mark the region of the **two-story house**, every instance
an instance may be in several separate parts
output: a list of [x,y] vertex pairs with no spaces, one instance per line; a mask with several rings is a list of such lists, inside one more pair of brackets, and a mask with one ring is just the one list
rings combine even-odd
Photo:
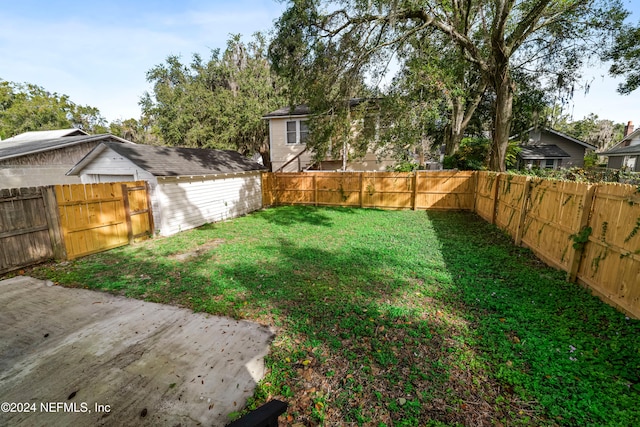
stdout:
[[[261,117],[269,122],[270,158],[273,171],[295,172],[307,170],[336,170],[359,171],[383,171],[396,162],[392,158],[381,156],[374,151],[367,151],[365,155],[360,157],[350,156],[350,148],[345,144],[341,151],[340,158],[326,158],[319,162],[315,162],[312,151],[307,148],[306,142],[309,136],[309,121],[312,113],[307,105],[299,105],[293,108],[285,107],[271,112]],[[351,109],[364,101],[361,99],[353,99],[349,101]]]

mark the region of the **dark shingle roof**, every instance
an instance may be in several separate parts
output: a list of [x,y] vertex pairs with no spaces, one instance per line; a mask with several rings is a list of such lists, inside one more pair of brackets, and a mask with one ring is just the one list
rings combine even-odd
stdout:
[[167,147],[133,144],[129,145],[106,142],[104,145],[122,155],[141,168],[156,176],[210,175],[214,174],[264,170],[263,166],[247,158],[236,151],[193,148]]
[[62,148],[88,142],[105,140],[120,141],[117,143],[129,142],[110,134],[100,134],[98,135],[87,135],[60,137],[38,140],[8,140],[0,141],[0,160],[4,160]]
[[[277,117],[300,116],[307,116],[311,114],[309,106],[305,104],[301,104],[294,107],[287,106],[271,112],[266,114],[261,118],[265,119]],[[357,106],[363,102],[370,99],[364,98],[353,98],[349,100],[349,106],[352,108]]]
[[611,156],[619,156],[636,155],[640,155],[640,143],[635,145],[614,148],[610,150],[600,153],[600,155]]
[[519,154],[522,159],[529,160],[535,160],[542,159],[555,158],[570,157],[570,155],[556,145],[527,145],[525,146],[521,146],[521,151]]

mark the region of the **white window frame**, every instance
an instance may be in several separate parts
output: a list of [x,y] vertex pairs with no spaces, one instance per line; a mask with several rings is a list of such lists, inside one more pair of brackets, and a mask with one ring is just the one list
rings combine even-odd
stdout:
[[623,167],[629,170],[634,171],[635,171],[636,166],[637,158],[636,156],[625,156],[623,159]]
[[[285,141],[287,145],[294,145],[305,144],[309,134],[308,125],[308,119],[294,119],[292,120],[287,120],[285,123]],[[290,142],[289,137],[290,133],[292,136],[295,131],[295,142]],[[306,131],[302,131],[302,123],[306,124]],[[289,128],[290,123],[294,124],[295,130]]]

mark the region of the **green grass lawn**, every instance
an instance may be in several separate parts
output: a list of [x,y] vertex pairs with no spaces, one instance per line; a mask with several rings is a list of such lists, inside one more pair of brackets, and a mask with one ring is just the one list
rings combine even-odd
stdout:
[[514,247],[504,233],[470,213],[279,207],[231,221],[209,225],[168,238],[161,238],[87,257],[61,265],[44,265],[27,273],[67,286],[99,289],[131,297],[187,307],[197,311],[257,321],[271,326],[278,332],[266,361],[270,370],[248,404],[251,409],[274,397],[291,404],[282,421],[287,425],[437,426],[442,425],[640,425],[640,322],[626,317],[576,285],[565,282],[565,274],[545,266],[526,249]]

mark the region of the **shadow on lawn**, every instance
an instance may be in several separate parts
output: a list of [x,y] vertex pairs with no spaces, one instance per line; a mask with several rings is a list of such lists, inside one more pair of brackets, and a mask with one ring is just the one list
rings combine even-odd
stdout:
[[329,211],[338,211],[344,213],[353,213],[353,208],[332,208],[334,207],[321,208],[306,206],[282,206],[275,209],[268,209],[257,212],[253,214],[271,223],[279,225],[291,225],[299,223],[330,227],[333,223],[329,216],[324,212]]
[[442,245],[442,255],[464,303],[467,320],[472,324],[478,351],[494,366],[493,375],[508,388],[525,398],[535,398],[544,406],[550,419],[562,425],[639,425],[640,411],[637,404],[640,400],[640,322],[629,319],[576,284],[565,282],[565,273],[546,266],[527,249],[515,247],[509,237],[496,228],[470,213],[426,212],[428,217]]

